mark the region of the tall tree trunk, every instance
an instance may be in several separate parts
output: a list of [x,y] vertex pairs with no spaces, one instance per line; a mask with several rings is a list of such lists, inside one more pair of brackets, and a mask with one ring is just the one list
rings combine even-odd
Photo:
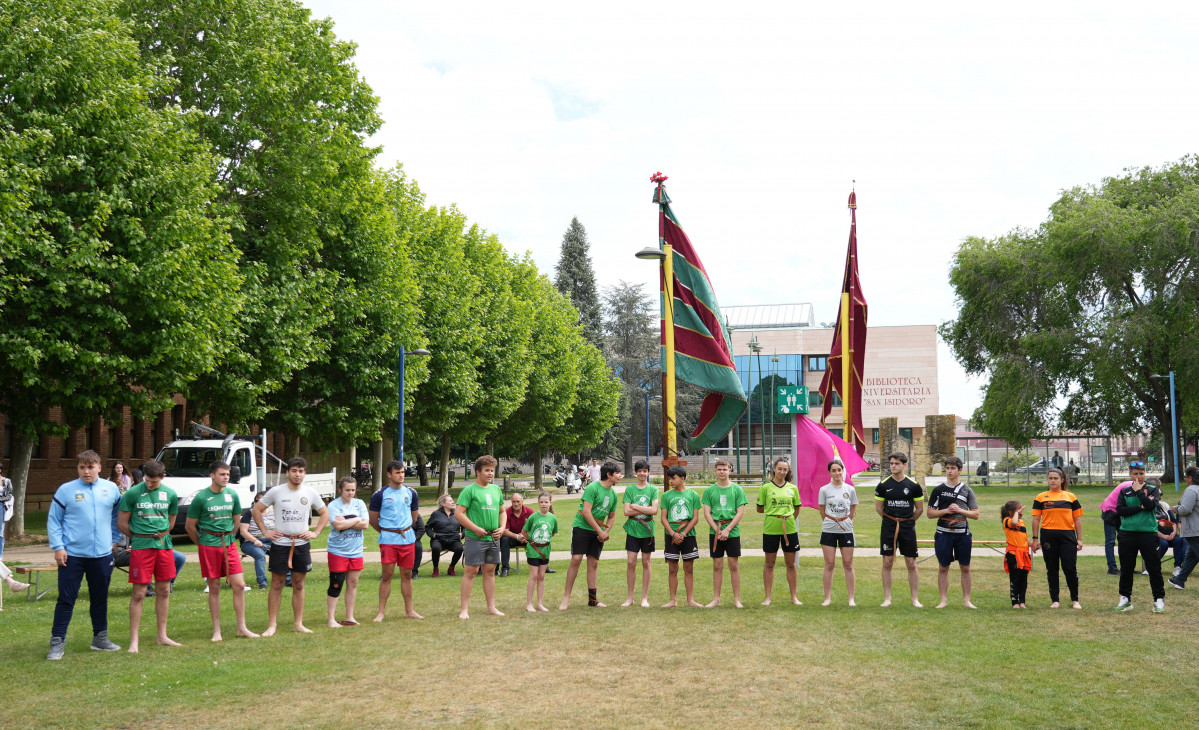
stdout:
[[417,452],[418,463],[417,464],[417,472],[419,484],[422,486],[428,486],[429,478],[427,467],[427,455],[423,452]]
[[442,437],[441,451],[439,461],[439,467],[440,471],[439,480],[439,496],[448,494],[450,489],[449,478],[449,468],[451,440],[449,433],[445,433]]
[[383,459],[383,449],[382,440],[373,442],[373,473],[374,491],[378,491],[382,489],[383,481],[383,470],[385,466]]
[[535,490],[539,493],[543,488],[543,466],[542,468],[543,454],[539,448],[535,447],[532,450],[532,454],[534,469],[533,479]]
[[11,465],[14,496],[14,514],[11,520],[11,537],[22,539],[25,535],[24,519],[28,478],[30,462],[36,441],[19,431],[14,435],[13,454]]
[[[634,462],[634,457],[633,453],[634,449],[633,444],[631,439],[626,439],[624,447],[624,474],[634,474],[633,464]],[[630,429],[630,433],[632,433],[633,429]]]
[[494,456],[496,449],[496,440],[494,436],[489,436],[485,441],[484,448],[486,453]]

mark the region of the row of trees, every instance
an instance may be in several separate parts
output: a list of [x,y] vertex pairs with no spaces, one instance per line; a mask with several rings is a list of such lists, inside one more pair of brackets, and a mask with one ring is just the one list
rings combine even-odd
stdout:
[[[580,450],[596,444],[616,417],[620,387],[598,350],[587,342],[575,308],[527,258],[510,256],[496,239],[453,208],[428,207],[422,192],[401,168],[379,170],[367,139],[380,125],[376,99],[353,65],[355,45],[337,39],[328,20],[315,20],[293,0],[14,0],[0,5],[0,355],[0,408],[15,431],[13,474],[18,497],[15,531],[21,533],[25,479],[36,438],[103,417],[116,422],[125,405],[139,418],[164,409],[178,392],[214,421],[240,431],[255,423],[287,435],[291,453],[302,438],[321,449],[344,447],[395,431],[397,347],[427,347],[433,357],[408,361],[405,440],[419,451],[440,455],[444,474],[451,439],[516,450]],[[61,407],[62,424],[48,415]]]
[[1199,438],[1199,156],[1192,155],[1162,167],[1135,169],[1093,185],[1067,189],[1050,207],[1050,217],[1035,229],[1019,228],[995,239],[968,237],[955,256],[950,279],[959,300],[959,317],[941,327],[941,333],[967,372],[989,376],[982,404],[971,419],[976,428],[1020,446],[1039,436],[1064,430],[1122,434],[1150,429],[1166,438],[1166,474],[1173,474],[1174,455],[1168,378],[1158,377],[1176,371],[1178,424],[1186,442]]

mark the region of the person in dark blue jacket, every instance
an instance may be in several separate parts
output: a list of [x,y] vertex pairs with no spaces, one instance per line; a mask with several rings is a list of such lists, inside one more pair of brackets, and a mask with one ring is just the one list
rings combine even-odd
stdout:
[[118,508],[121,494],[115,483],[100,478],[101,459],[95,451],[85,450],[77,456],[77,471],[79,478],[60,486],[54,495],[47,520],[48,537],[58,568],[58,600],[55,608],[48,661],[61,659],[65,650],[65,638],[82,581],[87,578],[93,635],[91,649],[99,651],[119,651],[120,647],[108,639],[107,606],[109,584],[114,565],[112,556],[116,546]]

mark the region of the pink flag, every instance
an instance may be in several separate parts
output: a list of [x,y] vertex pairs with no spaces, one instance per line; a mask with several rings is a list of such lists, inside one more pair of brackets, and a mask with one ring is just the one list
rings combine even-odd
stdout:
[[849,443],[803,415],[796,415],[796,440],[792,465],[803,506],[816,509],[819,488],[830,482],[827,466],[832,459],[839,459],[845,466],[846,482],[853,484],[851,475],[867,470],[868,464]]

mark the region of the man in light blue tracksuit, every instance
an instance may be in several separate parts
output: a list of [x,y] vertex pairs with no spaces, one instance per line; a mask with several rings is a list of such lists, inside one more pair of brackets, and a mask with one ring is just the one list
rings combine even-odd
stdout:
[[47,522],[49,541],[58,565],[58,600],[55,610],[48,661],[61,659],[65,650],[65,638],[82,581],[87,576],[93,636],[91,649],[99,651],[119,651],[120,647],[108,639],[107,602],[117,530],[117,515],[121,494],[114,483],[100,478],[101,459],[95,451],[87,450],[77,456],[77,471],[79,478],[60,486],[54,495]]

